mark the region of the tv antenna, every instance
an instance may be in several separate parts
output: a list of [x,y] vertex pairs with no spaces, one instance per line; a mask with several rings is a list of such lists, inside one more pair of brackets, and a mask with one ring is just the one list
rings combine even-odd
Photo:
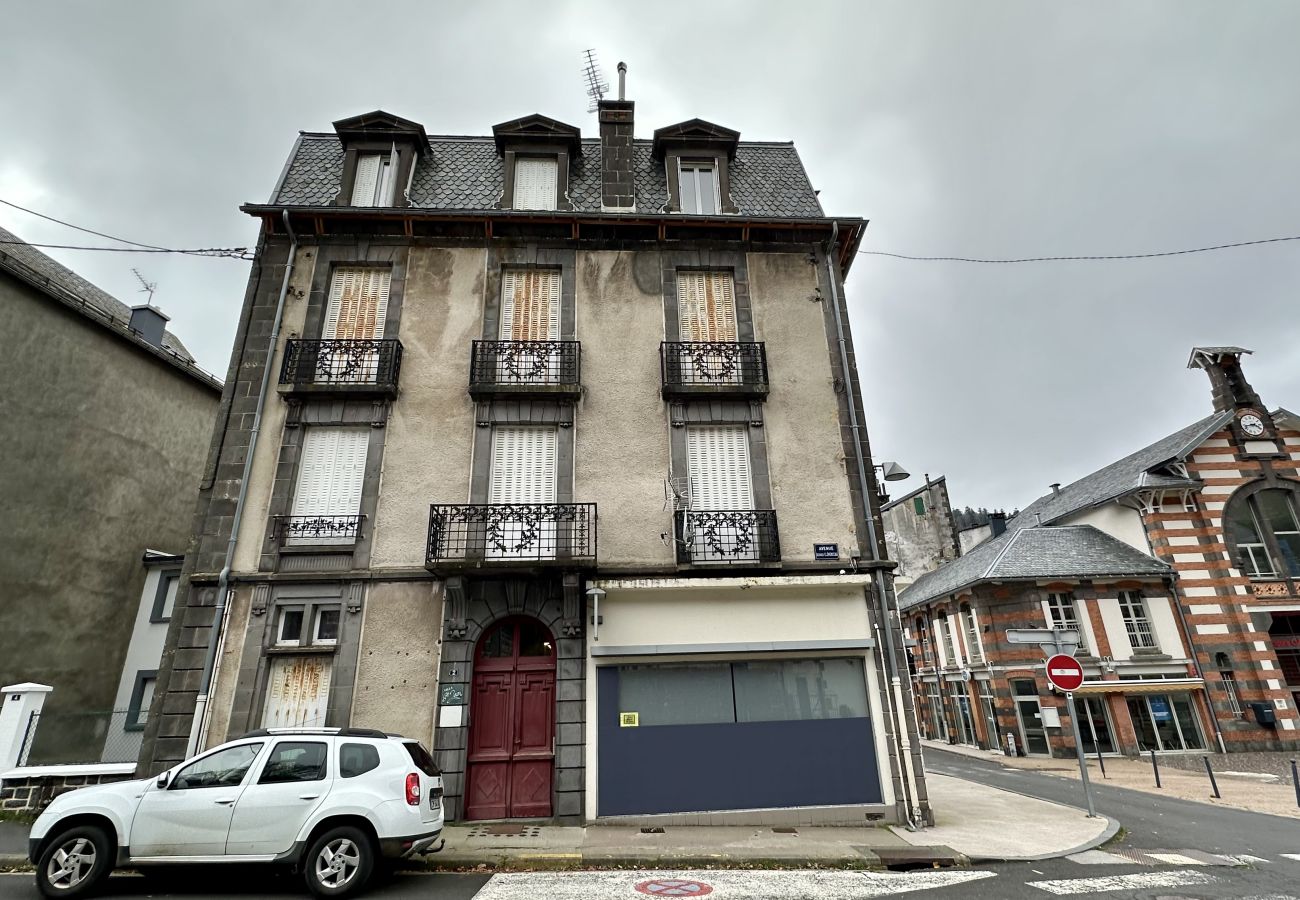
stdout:
[[605,93],[609,91],[609,83],[605,81],[593,48],[583,51],[583,63],[582,74],[587,83],[587,94],[589,98],[588,112],[595,112]]
[[153,295],[157,288],[157,283],[147,281],[141,273],[133,267],[132,271],[142,285],[142,287],[139,292],[146,292],[148,295],[148,304],[152,306],[152,301]]

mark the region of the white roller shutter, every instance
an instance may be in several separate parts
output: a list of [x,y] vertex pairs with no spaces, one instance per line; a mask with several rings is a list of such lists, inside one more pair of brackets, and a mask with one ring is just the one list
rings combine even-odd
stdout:
[[555,210],[557,205],[557,159],[553,157],[517,157],[515,164],[513,202],[514,208],[520,210]]
[[754,504],[750,466],[747,426],[690,427],[687,432],[691,507],[700,510],[751,510]]
[[530,269],[507,269],[503,271],[500,339],[510,341],[554,341],[560,338],[560,300],[561,274],[559,269],[534,268]]
[[733,275],[726,272],[697,272],[681,271],[676,274],[679,305],[679,340],[684,341],[736,342],[738,338]]
[[267,728],[284,727],[323,727],[326,723],[331,670],[330,659],[325,656],[275,657],[270,666],[262,726]]
[[[489,504],[547,504],[556,503],[557,431],[554,427],[511,426],[493,428]],[[508,519],[488,528],[486,553],[489,558],[554,558],[556,548],[555,522],[543,516],[541,520]]]
[[323,336],[324,340],[367,339],[383,339],[391,279],[391,270],[381,268],[349,267],[336,269],[333,274]]
[[364,154],[357,158],[356,168],[351,203],[355,207],[376,205],[376,189],[381,177],[381,168],[386,168],[384,158],[378,154]]
[[[295,517],[359,515],[370,428],[321,428],[306,429],[300,460],[298,479],[291,514]],[[308,543],[352,542],[354,538],[303,537],[300,541]]]

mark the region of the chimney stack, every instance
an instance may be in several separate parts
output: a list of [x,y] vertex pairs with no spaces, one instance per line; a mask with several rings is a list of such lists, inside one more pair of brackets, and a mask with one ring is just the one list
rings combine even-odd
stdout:
[[625,99],[626,63],[620,62],[618,66],[619,78],[619,100],[601,100],[598,105],[598,115],[601,144],[602,185],[602,211],[635,212],[635,192],[632,157],[634,117],[634,103]]
[[1060,488],[1061,487],[1060,483],[1052,483],[1050,486],[1052,490],[1054,497],[1059,497],[1061,493]]
[[150,344],[161,349],[166,325],[170,318],[154,307],[148,304],[132,307],[129,328]]
[[1247,380],[1241,368],[1240,359],[1243,354],[1252,354],[1250,350],[1237,347],[1198,347],[1192,349],[1187,368],[1203,368],[1207,373],[1211,382],[1214,408],[1216,412],[1228,412],[1246,408],[1263,410],[1262,401]]

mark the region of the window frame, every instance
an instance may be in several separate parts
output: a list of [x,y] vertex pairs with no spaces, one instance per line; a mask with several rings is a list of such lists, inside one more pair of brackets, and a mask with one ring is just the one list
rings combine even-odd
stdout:
[[[1047,609],[1047,623],[1049,628],[1059,627],[1078,631],[1082,638],[1082,630],[1080,612],[1077,598],[1072,591],[1052,591],[1047,593],[1046,603]],[[1058,621],[1056,607],[1068,608],[1072,624],[1063,619]]]
[[[1130,647],[1135,651],[1159,651],[1159,646],[1146,597],[1138,590],[1122,590],[1118,592],[1117,600]],[[1135,641],[1135,636],[1146,639],[1149,643],[1139,643]]]
[[[349,198],[349,205],[358,208],[387,208],[394,205],[397,170],[401,167],[395,148],[387,154],[379,151],[370,151],[358,152],[354,169],[354,175]],[[365,159],[378,158],[379,171],[376,176],[375,191],[371,203],[355,203],[356,175]]]
[[[678,156],[677,161],[677,211],[685,215],[715,216],[723,214],[720,165],[717,157],[692,157]],[[704,212],[700,210],[699,195],[700,179],[698,173],[707,168],[711,174],[710,185],[712,190],[713,212]],[[683,186],[686,180],[685,175],[688,170],[695,174],[691,177],[695,187],[696,210],[687,211],[684,204],[685,193]]]
[[[268,629],[268,642],[271,649],[296,651],[317,649],[331,650],[339,646],[344,636],[343,601],[333,598],[294,600],[277,601],[273,607],[272,620]],[[333,639],[323,639],[318,638],[321,614],[328,611],[338,612],[337,636]],[[283,630],[284,615],[297,612],[302,615],[297,639],[285,638]]]
[[[152,699],[156,699],[156,694],[158,670],[137,670],[123,728],[126,732],[140,732],[146,728],[149,709],[143,704],[143,700],[146,682],[150,681],[154,682],[155,693],[150,702],[151,707]],[[143,710],[146,719],[140,721],[140,715]]]
[[974,608],[969,602],[964,602],[959,605],[958,612],[958,617],[963,626],[965,637],[968,664],[985,661],[985,656],[979,629],[979,625]]
[[167,609],[167,597],[170,584],[174,582],[177,587],[177,597],[179,593],[179,583],[181,575],[181,569],[177,568],[159,569],[153,604],[149,620],[151,624],[169,623],[174,611],[176,597],[172,597],[172,607]]
[[[560,154],[556,153],[536,153],[518,152],[513,154],[512,169],[510,174],[511,184],[510,209],[525,211],[556,211],[560,209],[561,184],[560,170],[561,164]],[[536,160],[548,161],[554,165],[553,195],[550,200],[551,206],[521,206],[519,202],[518,178],[520,162]]]
[[[304,737],[281,739],[274,743],[259,767],[257,778],[250,786],[274,785],[283,784],[307,784],[312,782],[328,780],[330,765],[331,746],[329,741],[308,739]],[[278,779],[271,781],[266,780],[267,772],[274,759],[279,748],[292,745],[309,745],[323,748],[323,759],[318,774],[308,779]]]
[[[1282,552],[1277,532],[1268,524],[1260,508],[1258,496],[1268,491],[1280,492],[1294,522],[1300,529],[1300,484],[1286,479],[1256,481],[1240,490],[1230,498],[1222,513],[1222,530],[1232,566],[1253,582],[1284,581],[1290,583],[1293,589],[1300,584],[1300,571],[1292,573],[1286,564],[1287,558]],[[1259,541],[1244,543],[1234,537],[1229,520],[1244,505]],[[1242,552],[1248,553],[1255,569],[1255,553],[1261,551],[1271,570],[1266,573],[1250,571],[1241,565]],[[1284,531],[1280,534],[1300,534],[1300,531]]]

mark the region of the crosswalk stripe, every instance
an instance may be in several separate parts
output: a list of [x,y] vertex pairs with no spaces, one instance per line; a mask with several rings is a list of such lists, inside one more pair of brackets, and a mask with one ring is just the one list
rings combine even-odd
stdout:
[[1196,884],[1209,884],[1218,880],[1215,876],[1198,871],[1175,870],[1162,872],[1153,872],[1091,878],[1069,879],[1026,882],[1031,886],[1056,895],[1067,895],[1128,890],[1140,890]]
[[1171,865],[1207,865],[1207,863],[1189,856],[1177,853],[1146,852],[1146,855],[1152,858]]
[[1295,854],[1283,853],[1278,855],[1282,856],[1282,857],[1296,861],[1300,861],[1300,854]]

